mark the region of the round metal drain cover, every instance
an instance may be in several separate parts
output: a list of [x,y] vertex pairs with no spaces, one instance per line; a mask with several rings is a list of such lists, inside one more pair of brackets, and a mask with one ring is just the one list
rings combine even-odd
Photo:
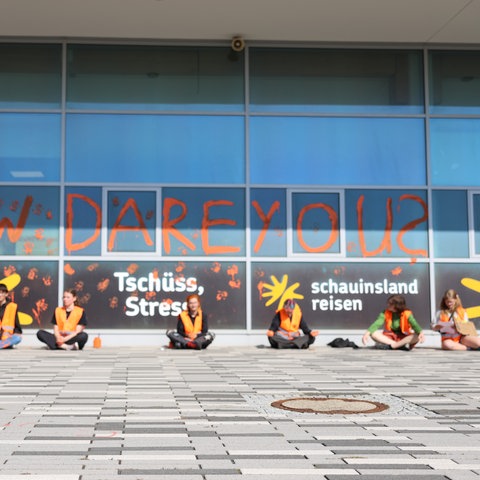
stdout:
[[298,412],[309,413],[336,414],[341,414],[376,413],[388,409],[388,405],[378,402],[364,400],[344,398],[310,397],[301,397],[275,401],[270,405],[277,408]]

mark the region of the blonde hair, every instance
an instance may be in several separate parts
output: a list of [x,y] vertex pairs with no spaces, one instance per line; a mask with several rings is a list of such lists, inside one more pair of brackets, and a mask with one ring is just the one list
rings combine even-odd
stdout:
[[449,308],[446,303],[447,298],[448,299],[454,299],[455,301],[455,306],[454,310],[458,309],[459,308],[463,308],[462,303],[460,297],[457,292],[453,289],[448,289],[444,294],[441,301],[440,306],[441,310],[449,310]]

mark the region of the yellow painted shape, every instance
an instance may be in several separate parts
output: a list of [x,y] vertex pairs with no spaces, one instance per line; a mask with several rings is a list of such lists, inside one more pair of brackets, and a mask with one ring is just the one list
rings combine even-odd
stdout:
[[18,316],[20,324],[21,325],[31,325],[33,322],[33,318],[29,315],[25,313],[21,312],[18,312]]
[[13,290],[20,283],[21,279],[20,275],[16,273],[13,274],[5,278],[1,280],[0,279],[0,283],[5,285],[9,291]]
[[470,289],[480,293],[480,281],[472,278],[465,278],[461,279],[461,284],[466,287]]
[[475,307],[470,307],[465,309],[467,314],[470,320],[471,319],[480,317],[480,306],[473,306]]

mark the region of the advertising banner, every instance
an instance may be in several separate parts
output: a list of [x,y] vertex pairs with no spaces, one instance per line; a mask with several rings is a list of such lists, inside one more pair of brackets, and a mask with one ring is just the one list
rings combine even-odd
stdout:
[[232,329],[246,329],[245,264],[240,262],[175,262],[153,261],[138,262],[116,261],[93,262],[73,261],[64,265],[65,288],[75,288],[78,292],[79,302],[86,309],[90,326],[97,328],[132,329],[160,329],[175,328],[179,313],[185,308],[185,301],[187,296],[195,293],[200,295],[202,307],[208,317],[209,326],[212,330],[225,328]]
[[391,294],[402,294],[406,299],[407,305],[422,326],[428,328],[430,320],[428,264],[424,263],[410,263],[406,264],[390,263],[314,263],[310,262],[282,263],[278,262],[264,263],[252,264],[252,320],[254,329],[267,329],[277,309],[281,307],[286,298],[294,298],[302,309],[304,317],[310,327],[323,330],[334,329],[366,329],[385,308],[387,299]]
[[459,295],[463,305],[467,312],[469,318],[475,322],[478,328],[480,328],[480,264],[445,263],[445,264],[435,264],[435,275],[436,295],[435,302],[436,310],[440,308],[440,303],[445,291],[449,289],[454,289]]
[[53,314],[58,302],[58,262],[52,261],[8,261],[0,263],[0,282],[6,285],[9,291],[9,296],[18,306],[19,321],[22,328],[31,328],[36,329],[43,328],[50,329]]

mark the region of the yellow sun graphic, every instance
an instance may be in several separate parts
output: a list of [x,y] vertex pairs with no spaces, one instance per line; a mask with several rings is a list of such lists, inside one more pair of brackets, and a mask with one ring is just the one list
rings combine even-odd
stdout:
[[296,290],[300,285],[299,281],[289,286],[288,285],[288,275],[284,274],[280,282],[274,275],[270,276],[272,284],[263,283],[263,288],[269,291],[262,293],[262,297],[266,298],[270,297],[265,304],[266,306],[270,306],[277,300],[279,300],[277,309],[280,309],[286,299],[302,299],[305,297],[301,294],[296,292]]

